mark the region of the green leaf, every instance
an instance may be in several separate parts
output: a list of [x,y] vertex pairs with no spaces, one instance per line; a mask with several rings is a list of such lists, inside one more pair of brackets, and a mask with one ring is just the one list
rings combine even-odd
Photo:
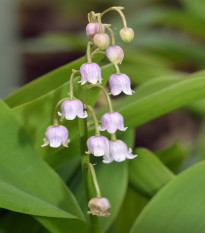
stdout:
[[[185,79],[170,80],[158,81],[148,83],[140,88],[135,90],[136,92],[134,95],[124,98],[118,101],[115,106],[115,110],[119,111],[124,117],[125,121],[125,125],[129,127],[138,126],[143,124],[166,113],[170,112],[176,109],[186,105],[191,102],[201,98],[205,97],[205,91],[204,93],[205,83],[205,71],[202,71],[189,76]],[[156,85],[159,84],[159,86]]]
[[202,162],[183,172],[174,179],[159,192],[156,195],[149,203],[138,218],[135,223],[130,233],[145,233],[149,232],[158,233],[180,233],[184,232],[189,233],[200,233],[204,232],[205,226],[204,218],[205,214],[204,200],[205,192],[205,188],[204,184],[205,176],[204,172],[205,168],[205,162]]
[[1,132],[0,141],[0,187],[1,191],[0,202],[0,207],[19,212],[34,215],[55,217],[62,218],[77,218],[76,217],[83,218],[82,214],[73,196],[59,177],[36,153],[33,149],[22,127],[8,107],[2,102],[0,102],[0,128]]
[[55,218],[41,217],[37,216],[39,217],[34,217],[52,233],[90,233],[90,227],[84,222],[77,219],[65,219]]
[[[68,84],[67,84],[73,69],[79,69],[81,65],[85,62],[85,57],[81,58],[76,60],[70,63],[52,71],[33,81],[24,86],[5,99],[5,102],[12,108],[22,104],[24,104],[35,99],[47,94],[50,92],[63,85],[67,85],[67,90],[66,95],[68,91]],[[102,56],[92,58],[94,62],[99,62],[102,58]]]
[[179,171],[179,169],[181,166],[186,156],[186,152],[184,148],[182,146],[180,142],[180,141],[177,140],[174,144],[162,150],[157,152],[156,155],[169,169],[175,173]]
[[133,187],[138,191],[144,195],[148,197],[152,197],[157,192],[167,183],[171,181],[174,177],[174,174],[164,166],[162,162],[156,158],[156,156],[146,149],[142,148],[140,148],[136,150],[134,154],[138,154],[138,157],[133,160],[129,163],[129,181],[132,186]]
[[12,212],[8,212],[1,216],[0,221],[0,233],[14,233],[15,230],[15,233],[48,233],[45,228],[42,227],[37,221],[32,218],[32,216],[21,214]]
[[141,212],[146,205],[148,201],[148,199],[143,196],[135,190],[130,187],[128,187],[126,195],[123,203],[121,208],[119,212],[119,214],[109,230],[108,229],[108,233],[125,233],[129,232],[129,231],[133,225],[134,222],[136,218]]

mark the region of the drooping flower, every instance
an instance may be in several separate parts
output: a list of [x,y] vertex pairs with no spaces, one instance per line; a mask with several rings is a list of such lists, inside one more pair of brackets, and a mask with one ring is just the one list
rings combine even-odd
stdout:
[[93,198],[89,201],[88,206],[90,210],[90,211],[86,212],[89,214],[100,216],[108,216],[111,214],[107,211],[109,211],[111,207],[110,203],[108,199],[103,197],[99,197],[97,198]]
[[134,36],[134,32],[132,28],[125,27],[120,30],[120,35],[121,39],[125,42],[131,42],[133,40]]
[[56,126],[50,125],[46,130],[45,134],[44,143],[41,147],[42,147],[46,146],[50,144],[50,147],[56,148],[60,146],[61,144],[66,147],[68,147],[68,143],[70,140],[68,138],[68,132],[67,128],[61,125]]
[[[88,37],[92,38],[96,35],[95,34],[99,33],[99,23],[88,23],[86,27],[86,33]],[[102,29],[103,33],[105,32],[105,28],[103,24],[102,25]]]
[[83,108],[83,104],[80,100],[76,99],[72,99],[74,100],[66,100],[62,103],[61,107],[62,113],[59,112],[58,114],[63,117],[62,118],[62,119],[65,118],[67,120],[71,120],[75,119],[76,116],[80,118],[86,118],[88,116],[86,110],[85,112]]
[[124,127],[124,120],[121,114],[117,112],[108,112],[103,115],[101,119],[101,126],[99,127],[101,131],[105,131],[106,129],[110,134],[115,133],[118,129],[122,131],[125,131],[127,128]]
[[93,154],[95,156],[100,156],[107,155],[109,158],[109,141],[106,137],[102,136],[90,136],[92,137],[88,138],[87,142],[88,152],[85,153]]
[[99,81],[100,84],[102,81],[101,74],[101,70],[99,65],[95,63],[83,63],[85,64],[81,65],[80,70],[81,78],[81,82],[80,80],[81,85],[85,84],[87,82],[91,82],[89,83],[95,84]]
[[95,34],[94,38],[93,36],[93,41],[96,46],[102,49],[104,49],[108,47],[110,42],[109,36],[105,33],[97,33],[99,34]]
[[131,88],[131,82],[129,77],[125,74],[121,73],[122,74],[112,74],[109,78],[109,85],[111,90],[111,94],[115,96],[121,94],[119,93],[123,92],[128,95],[132,95],[133,92]]
[[103,162],[105,163],[109,163],[113,161],[114,160],[118,162],[121,162],[127,159],[133,159],[138,156],[132,154],[132,150],[130,147],[129,150],[127,146],[123,141],[119,140],[115,140],[113,141],[109,141],[110,149],[110,156],[107,158],[105,155]]
[[106,55],[109,61],[114,64],[121,64],[124,58],[124,53],[121,47],[119,46],[109,46],[106,50]]

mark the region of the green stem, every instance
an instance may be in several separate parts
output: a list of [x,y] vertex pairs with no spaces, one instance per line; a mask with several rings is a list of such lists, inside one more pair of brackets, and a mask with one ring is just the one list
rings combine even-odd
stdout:
[[[96,122],[88,122],[88,125],[87,123],[88,128],[96,124],[94,123]],[[101,121],[98,121],[98,124],[101,124]]]
[[91,54],[91,58],[96,55],[98,54],[102,54],[105,55],[105,52],[99,50],[101,49],[99,48],[95,49]]
[[92,22],[91,19],[91,13],[88,13],[88,21],[89,23]]
[[91,47],[93,44],[92,40],[91,42],[90,40],[87,45],[87,49],[86,54],[87,63],[92,63],[91,56]]
[[[81,158],[82,174],[85,188],[86,194],[87,203],[88,203],[90,199],[94,197],[95,195],[93,188],[92,178],[88,164],[90,163],[90,161],[89,154],[85,154],[85,152],[87,149],[86,144],[88,136],[87,119],[88,118],[82,119],[78,118],[80,144]],[[91,232],[94,233],[101,233],[99,219],[97,216],[90,215],[91,229],[92,227]],[[80,86],[80,90],[81,96],[80,98],[82,102],[86,103],[87,98],[86,93],[86,87]]]
[[85,109],[86,107],[90,112],[92,116],[94,122],[95,128],[95,136],[100,136],[100,134],[98,122],[96,115],[93,108],[91,106],[87,105],[85,105]]
[[87,88],[94,87],[99,87],[104,93],[106,97],[108,103],[109,111],[110,112],[114,112],[111,100],[109,96],[109,95],[106,90],[102,85],[98,84],[91,84],[87,86]]
[[118,65],[116,64],[114,64],[116,70],[116,74],[120,74],[121,73]]
[[97,15],[99,27],[99,33],[102,34],[103,34],[103,32],[101,20],[101,15],[99,12]]
[[111,37],[111,41],[112,45],[115,45],[115,37],[113,32],[111,28],[109,27],[111,26],[109,26],[105,24],[106,25],[104,25],[106,29],[110,32]]
[[54,111],[53,120],[53,124],[54,126],[58,126],[58,112],[59,108],[64,101],[70,99],[68,98],[63,98],[65,99],[61,99],[57,104]]
[[109,135],[111,135],[111,140],[113,141],[117,140],[116,134],[114,133]]
[[90,12],[91,16],[91,22],[96,22],[97,21],[96,18],[96,13],[93,11]]
[[73,93],[73,86],[74,78],[76,74],[80,74],[80,71],[78,70],[72,69],[72,73],[70,77],[70,91],[69,95],[71,100],[74,98]]
[[99,185],[97,179],[94,167],[93,166],[90,162],[88,165],[92,176],[94,186],[96,191],[96,195],[97,197],[101,197],[101,193]]
[[127,25],[125,17],[122,11],[124,8],[125,7],[119,7],[121,6],[117,7],[111,7],[107,9],[101,13],[101,17],[106,13],[112,10],[113,10],[117,11],[120,15],[121,16],[124,27],[127,27]]

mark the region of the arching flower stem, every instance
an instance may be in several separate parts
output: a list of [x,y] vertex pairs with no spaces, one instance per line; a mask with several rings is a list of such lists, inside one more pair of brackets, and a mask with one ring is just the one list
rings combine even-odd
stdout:
[[58,114],[59,108],[64,101],[70,99],[68,98],[63,98],[65,99],[61,99],[57,104],[54,111],[53,120],[53,124],[54,126],[58,126]]
[[116,74],[121,74],[119,67],[117,64],[114,64],[116,70]]
[[99,26],[99,33],[102,34],[103,32],[101,20],[101,14],[99,13],[97,13],[97,17]]
[[114,47],[115,43],[115,37],[113,32],[111,28],[109,27],[112,26],[108,24],[104,24],[105,28],[110,32],[111,38],[111,43]]
[[91,48],[93,44],[92,40],[91,42],[90,40],[87,45],[87,49],[86,54],[87,63],[92,63],[91,56]]
[[71,73],[69,84],[70,82],[70,91],[69,95],[71,100],[74,98],[73,91],[73,86],[74,78],[76,74],[80,74],[80,71],[78,70],[72,69],[72,75]]
[[120,6],[118,7],[111,7],[107,9],[101,13],[101,17],[106,13],[112,10],[114,10],[118,12],[119,13],[123,23],[124,27],[127,27],[127,25],[125,17],[122,11],[122,10],[125,8]]
[[96,87],[100,88],[104,93],[106,97],[108,103],[109,111],[110,112],[114,112],[113,109],[112,103],[110,98],[109,95],[106,90],[102,85],[98,84],[91,84],[87,86],[87,88]]
[[90,170],[90,171],[92,178],[96,193],[97,198],[98,197],[101,197],[101,193],[99,185],[97,179],[94,167],[93,166],[91,163],[88,163],[88,167]]
[[88,105],[84,105],[85,108],[89,110],[92,116],[94,122],[95,128],[95,136],[100,136],[100,134],[98,122],[96,115],[93,108],[92,107]]

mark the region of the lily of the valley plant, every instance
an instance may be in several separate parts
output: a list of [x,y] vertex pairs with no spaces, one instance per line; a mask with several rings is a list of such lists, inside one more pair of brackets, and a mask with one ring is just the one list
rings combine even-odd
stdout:
[[[126,74],[121,73],[118,65],[121,64],[124,58],[124,53],[122,48],[115,43],[115,37],[110,24],[102,23],[101,20],[105,13],[113,10],[118,12],[122,19],[123,27],[119,32],[122,40],[129,43],[134,37],[134,33],[132,29],[127,27],[126,19],[122,11],[123,7],[111,7],[101,13],[90,12],[88,15],[89,22],[86,28],[86,33],[89,39],[87,46],[86,58],[86,62],[80,66],[80,70],[73,70],[70,79],[70,90],[67,97],[59,101],[55,108],[53,121],[53,125],[47,127],[43,147],[48,146],[56,148],[62,145],[67,147],[70,140],[68,139],[69,135],[68,129],[62,125],[59,125],[59,115],[61,119],[72,120],[76,118],[87,118],[89,113],[91,114],[95,128],[95,134],[87,139],[87,150],[82,156],[82,166],[83,170],[89,170],[92,177],[96,193],[96,196],[91,199],[88,204],[89,209],[88,214],[100,216],[106,216],[110,215],[109,210],[111,207],[109,200],[101,196],[101,192],[97,180],[94,168],[89,159],[89,154],[99,157],[99,156],[103,156],[102,163],[110,163],[114,161],[121,162],[127,159],[134,159],[137,155],[132,155],[132,150],[121,140],[117,139],[116,134],[115,134],[117,130],[124,131],[128,128],[124,126],[124,121],[123,116],[119,113],[114,111],[110,97],[105,88],[101,85],[102,79],[100,66],[92,61],[92,56],[100,54],[104,54],[111,63],[115,66],[116,72],[109,77],[109,82],[110,92],[113,96],[117,96],[122,92],[127,95],[133,95],[130,79]],[[106,97],[108,106],[108,111],[102,115],[100,124],[100,126],[94,110],[91,106],[87,105],[86,101],[82,99],[76,99],[73,87],[75,74],[81,74],[81,79],[78,85],[86,85],[87,89],[94,87],[100,88],[104,93]],[[110,138],[103,136],[101,136],[100,131],[106,131],[110,134]],[[108,34],[106,32],[108,31],[111,37],[111,42]]]

